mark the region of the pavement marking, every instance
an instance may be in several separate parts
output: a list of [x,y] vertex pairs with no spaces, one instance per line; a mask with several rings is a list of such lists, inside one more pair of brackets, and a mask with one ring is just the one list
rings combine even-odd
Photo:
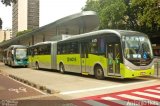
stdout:
[[157,101],[152,100],[140,97],[126,94],[122,94],[118,95],[118,96],[131,99],[134,100],[138,101],[136,100],[138,100],[142,102],[151,103],[149,104],[156,105],[160,103]]
[[22,87],[18,87],[20,88],[10,88],[7,90],[12,91],[17,93],[24,92],[26,93],[27,92],[26,88]]
[[149,89],[145,90],[145,91],[157,93],[160,93],[160,91],[158,90]]
[[160,99],[160,96],[158,95],[151,94],[143,92],[139,92],[137,91],[132,93],[145,96],[147,96]]
[[47,95],[47,93],[43,92],[40,90],[28,85],[18,81],[9,77],[8,78],[23,85],[35,90],[36,91],[44,95]]
[[160,89],[160,87],[155,88],[158,89]]
[[15,100],[28,100],[26,99],[30,100],[40,98],[47,97],[51,97],[55,95],[52,94],[48,94],[44,95],[38,95],[34,96],[22,97],[14,99]]
[[85,100],[87,101],[83,101],[83,102],[92,106],[110,106],[105,104],[92,100]]
[[109,89],[121,87],[132,85],[140,84],[152,82],[155,82],[157,80],[151,80],[151,81],[137,82],[135,83],[125,84],[110,86],[103,87],[95,88],[88,89],[78,90],[70,91],[62,92],[59,94],[65,95],[78,93],[89,92],[96,91]]
[[[102,97],[103,100],[111,101],[118,104],[125,106],[127,106],[125,105],[129,103],[130,104],[132,102],[121,100],[116,98],[110,97]],[[136,103],[135,106],[138,106]]]

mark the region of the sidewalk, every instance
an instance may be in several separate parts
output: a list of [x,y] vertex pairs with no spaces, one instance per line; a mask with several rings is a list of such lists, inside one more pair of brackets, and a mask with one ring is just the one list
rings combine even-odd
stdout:
[[3,63],[0,62],[0,73],[7,75],[12,78],[26,84],[36,88],[43,91],[44,92],[52,94],[54,93],[58,93],[60,91],[55,90],[53,84],[52,79],[54,79],[52,78],[57,79],[53,77],[55,76],[50,76],[48,71],[47,73],[42,71],[43,72],[36,70],[32,70],[29,68],[12,68],[8,66],[4,66]]
[[62,75],[61,73],[57,72],[48,71],[38,70],[34,70],[30,68],[11,68],[7,66],[0,62],[0,69],[3,73],[8,75],[13,78],[27,84],[50,94],[58,94],[64,92],[72,91],[76,90],[89,89],[100,87],[117,84],[117,82],[110,82],[106,83],[106,81],[98,80],[94,78],[84,77],[83,77],[80,75],[64,74]]

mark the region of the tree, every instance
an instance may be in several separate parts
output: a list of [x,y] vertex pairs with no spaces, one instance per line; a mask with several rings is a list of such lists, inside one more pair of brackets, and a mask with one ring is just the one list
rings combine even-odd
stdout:
[[16,3],[18,1],[16,0],[1,0],[1,2],[7,6],[11,6],[11,3]]
[[100,5],[101,9],[100,13],[101,11],[100,16],[102,18],[100,18],[102,22],[100,28],[104,29],[103,28],[119,29],[124,29],[125,27],[124,14],[126,10],[126,6],[123,1],[124,0],[100,0]]
[[88,10],[92,10],[97,12],[100,20],[100,29],[108,28],[117,29],[127,29],[136,30],[147,33],[158,32],[160,32],[160,1],[158,0],[87,0],[86,4],[83,10],[84,11]]
[[28,30],[20,31],[15,35],[18,36],[28,33],[33,31],[30,29]]
[[124,14],[126,10],[126,6],[123,0],[87,0],[86,4],[83,10],[83,11],[90,10],[95,11],[97,12],[100,19],[100,29],[108,28],[117,29],[121,29],[119,28],[124,29],[125,27]]
[[[131,13],[134,14],[137,26],[136,26],[137,28],[136,29],[147,33],[152,32],[156,32],[160,31],[160,4],[159,0],[131,0],[130,5]],[[129,16],[130,18],[132,17],[130,16]]]
[[81,9],[84,11],[91,10],[97,12],[98,13],[100,8],[99,1],[91,0],[87,0],[86,4],[84,8]]

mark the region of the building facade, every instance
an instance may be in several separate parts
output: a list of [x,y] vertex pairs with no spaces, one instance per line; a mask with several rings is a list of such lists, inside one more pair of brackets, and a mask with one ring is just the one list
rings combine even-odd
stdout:
[[8,40],[12,38],[12,30],[10,29],[4,30],[0,29],[0,42],[2,42]]
[[13,4],[12,11],[12,31],[13,37],[15,37],[17,33],[17,32],[27,30],[37,29],[39,26],[39,0],[17,0],[17,2]]

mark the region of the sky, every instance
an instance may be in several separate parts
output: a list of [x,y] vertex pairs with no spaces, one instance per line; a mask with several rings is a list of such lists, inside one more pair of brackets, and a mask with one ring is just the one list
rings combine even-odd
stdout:
[[[40,0],[40,26],[43,26],[50,23],[55,21],[66,16],[67,16],[77,13],[81,12],[82,8],[83,7],[84,7],[87,0]],[[0,18],[2,19],[3,23],[2,28],[3,26],[3,30],[4,29],[12,28],[12,7],[8,6],[7,7],[1,3],[0,4]]]

